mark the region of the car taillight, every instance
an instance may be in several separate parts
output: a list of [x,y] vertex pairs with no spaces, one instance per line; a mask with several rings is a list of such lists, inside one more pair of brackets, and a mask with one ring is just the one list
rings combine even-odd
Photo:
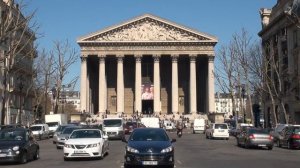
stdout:
[[252,133],[250,136],[249,134],[249,139],[255,139],[255,137]]
[[273,140],[273,136],[270,135],[269,138],[269,140]]
[[300,135],[298,134],[292,134],[291,138],[294,139],[300,139]]

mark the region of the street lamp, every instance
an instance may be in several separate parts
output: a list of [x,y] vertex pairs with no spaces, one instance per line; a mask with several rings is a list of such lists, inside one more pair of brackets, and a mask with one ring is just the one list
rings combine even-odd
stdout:
[[244,102],[245,98],[245,85],[244,84],[240,86],[242,86],[241,95],[242,93],[242,103],[243,117],[244,123],[246,123],[246,117],[245,104],[245,100]]
[[18,124],[21,124],[22,118],[21,120],[22,114],[22,96],[21,98],[23,87],[24,89],[24,85],[22,81],[21,77],[19,77],[19,81],[18,85],[19,91],[19,111],[18,115],[19,113],[18,118]]

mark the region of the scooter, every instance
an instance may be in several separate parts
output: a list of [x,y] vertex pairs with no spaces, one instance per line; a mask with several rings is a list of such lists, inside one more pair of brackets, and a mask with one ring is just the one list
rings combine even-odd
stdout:
[[177,136],[180,138],[182,135],[182,130],[178,130],[177,132]]

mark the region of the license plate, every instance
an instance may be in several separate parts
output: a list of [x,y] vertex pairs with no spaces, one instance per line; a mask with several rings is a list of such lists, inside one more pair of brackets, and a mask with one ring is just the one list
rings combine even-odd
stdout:
[[75,150],[74,153],[87,153],[83,150]]
[[219,132],[224,132],[224,130],[219,130]]
[[6,157],[8,155],[4,154],[0,154],[0,157]]
[[263,144],[261,144],[257,146],[261,147],[265,147],[267,145]]
[[143,161],[142,164],[145,165],[157,165],[159,163],[156,161]]

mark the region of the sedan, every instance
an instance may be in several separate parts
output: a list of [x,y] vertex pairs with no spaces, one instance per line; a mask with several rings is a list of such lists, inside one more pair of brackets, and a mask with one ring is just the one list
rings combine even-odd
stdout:
[[158,166],[156,165],[162,166],[166,166],[172,168],[174,167],[174,146],[171,144],[177,140],[175,139],[170,140],[165,130],[161,128],[136,128],[131,134],[128,140],[124,139],[122,140],[127,143],[126,147],[124,167],[126,168],[132,166]]
[[109,149],[108,136],[104,135],[102,131],[98,129],[77,129],[79,130],[74,130],[67,141],[66,141],[63,149],[64,153],[64,159],[65,161],[69,160],[73,158],[97,158],[101,159],[106,155],[104,154],[108,154]]
[[62,131],[60,135],[57,136],[57,140],[56,147],[58,149],[62,149],[65,143],[65,142],[73,131],[77,129],[79,129],[82,127],[78,126],[70,126],[72,127],[67,127]]
[[289,149],[300,149],[300,125],[292,125],[290,126],[286,126],[280,133],[280,137],[277,142],[277,145],[280,147],[285,146]]
[[254,128],[250,128],[246,130],[237,135],[236,140],[237,138],[237,146],[242,146],[242,144],[245,148],[256,147],[265,147],[270,150],[272,150],[273,146],[273,137],[269,134],[268,130]]
[[35,140],[32,133],[29,129],[21,128],[7,128],[0,131],[0,162],[11,162],[26,163],[29,159],[33,159],[35,160],[39,159],[39,146],[37,142]]

